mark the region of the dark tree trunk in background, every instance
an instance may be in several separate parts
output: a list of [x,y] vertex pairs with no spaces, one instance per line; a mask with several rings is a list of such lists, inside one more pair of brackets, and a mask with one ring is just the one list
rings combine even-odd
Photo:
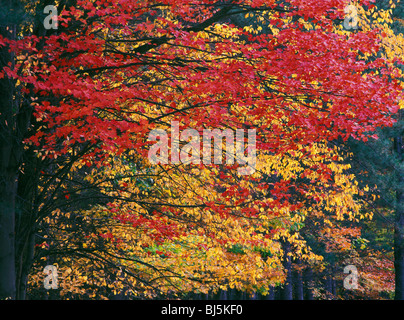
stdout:
[[227,290],[221,290],[220,292],[220,296],[219,299],[222,300],[228,300]]
[[283,265],[285,269],[286,274],[286,278],[285,282],[283,286],[282,295],[282,300],[293,300],[293,294],[292,273],[292,268],[291,255],[289,254],[291,251],[290,243],[286,240],[282,242],[282,245],[284,253],[284,260]]
[[26,294],[28,276],[33,263],[35,242],[36,220],[38,216],[37,201],[37,194],[38,190],[37,185],[39,184],[40,172],[42,168],[42,163],[32,150],[24,151],[22,170],[19,175],[17,194],[18,200],[16,204],[15,230],[16,238],[15,244],[16,260],[16,291],[17,289],[16,299],[21,300],[25,300]]
[[296,270],[295,273],[295,286],[296,296],[296,300],[304,300],[304,293],[303,278],[302,271],[300,270]]
[[328,300],[332,300],[333,298],[332,291],[333,293],[332,286],[332,280],[333,282],[332,274],[331,270],[327,270],[326,274],[325,275],[325,287],[324,285],[326,298]]
[[336,299],[337,295],[337,282],[335,278],[333,276],[332,283],[332,289],[333,299]]
[[265,296],[264,297],[265,300],[275,300],[275,289],[274,287],[270,287],[267,295]]
[[305,299],[308,300],[313,300],[314,298],[313,292],[312,289],[314,285],[313,280],[313,272],[311,268],[310,267],[306,269],[304,273],[305,289]]

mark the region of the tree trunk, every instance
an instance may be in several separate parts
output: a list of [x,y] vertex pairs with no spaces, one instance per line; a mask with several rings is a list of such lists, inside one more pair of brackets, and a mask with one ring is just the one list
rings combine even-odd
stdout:
[[[27,192],[21,193],[18,189],[21,185],[19,172],[24,152],[23,141],[28,131],[32,114],[32,108],[29,100],[21,98],[21,92],[17,91],[14,79],[10,79],[5,75],[0,80],[0,299],[9,298],[25,299],[26,286],[28,274],[32,263],[34,244],[34,224],[36,217],[32,215],[32,194],[37,187],[33,181],[26,185],[26,181],[22,181]],[[18,26],[22,23],[25,18],[24,3],[19,0],[3,0],[1,4],[0,17],[0,35],[13,41],[17,39]],[[0,47],[0,71],[3,71],[6,66],[12,69],[15,63],[15,54],[8,51],[8,47]],[[43,26],[41,18],[34,23],[34,29],[39,31],[35,34],[44,35],[46,31]],[[30,170],[26,170],[22,176],[28,175],[30,180],[33,175],[37,176],[38,172],[34,173]]]
[[[398,173],[398,183],[396,193],[396,208],[394,226],[394,257],[395,279],[395,300],[404,300],[404,189],[404,176],[399,168]],[[395,138],[395,150],[398,158],[401,163],[403,159],[403,139],[400,134],[399,136]],[[399,111],[399,120],[402,121],[403,119],[403,111],[401,108]]]
[[296,286],[295,285],[296,296],[296,300],[304,300],[303,282],[302,270],[296,270],[295,274],[296,282],[295,280]]
[[326,298],[328,300],[332,300],[333,298],[332,291],[333,293],[332,286],[333,285],[332,282],[333,282],[332,273],[329,271],[327,271],[325,275],[325,287],[324,285]]
[[271,286],[269,289],[268,294],[265,296],[264,297],[265,300],[275,300],[275,288]]
[[286,240],[282,243],[284,254],[284,260],[283,264],[286,272],[286,278],[282,292],[282,300],[293,300],[293,294],[292,273],[292,268],[291,257],[289,253],[291,252],[290,243]]
[[16,298],[19,300],[26,300],[26,295],[27,285],[29,272],[30,272],[34,255],[34,247],[35,243],[34,237],[34,233],[32,230],[28,236],[28,239],[24,243],[24,248],[19,257],[20,263],[16,265],[17,269],[16,282]]
[[33,151],[29,150],[24,153],[22,171],[19,175],[17,194],[16,213],[15,231],[16,237],[15,245],[16,259],[16,287],[18,300],[25,300],[28,276],[33,263],[35,241],[36,221],[38,217],[37,200],[37,194],[40,175],[39,173],[43,165]]
[[[15,299],[16,295],[15,270],[15,223],[14,219],[15,215],[16,177],[16,176],[1,167],[0,172],[0,299]],[[0,148],[0,150],[4,150],[4,148]]]
[[313,278],[313,272],[311,268],[309,267],[305,270],[304,274],[305,282],[306,293],[305,291],[306,300],[314,300],[314,297],[312,289],[314,287]]
[[219,300],[228,300],[227,294],[227,290],[222,290],[221,289],[220,294]]
[[337,282],[335,278],[333,276],[332,283],[332,291],[333,299],[336,299],[337,295]]
[[[16,295],[15,270],[15,210],[17,186],[19,158],[19,153],[16,147],[16,138],[15,134],[16,124],[14,115],[18,110],[16,103],[14,81],[6,76],[0,80],[0,299],[15,299]],[[9,63],[13,63],[14,59],[13,53],[12,55],[5,46],[0,49],[0,71]],[[15,39],[16,31],[15,25],[0,25],[0,34],[4,37],[11,39]]]
[[394,232],[394,257],[395,279],[395,300],[404,300],[404,208],[404,194],[401,190],[397,192],[397,205],[395,221]]

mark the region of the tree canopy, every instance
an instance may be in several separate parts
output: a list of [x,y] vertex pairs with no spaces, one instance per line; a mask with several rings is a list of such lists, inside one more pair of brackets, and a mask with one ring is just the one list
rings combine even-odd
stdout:
[[[380,229],[374,219],[386,218],[388,207],[377,205],[381,194],[367,177],[369,170],[354,160],[364,160],[353,146],[369,146],[380,138],[380,131],[396,127],[402,105],[402,35],[394,31],[393,2],[387,4],[363,0],[351,5],[345,0],[238,1],[234,0],[135,1],[82,0],[19,2],[4,8],[12,14],[4,18],[0,36],[1,71],[0,148],[0,194],[0,244],[0,298],[44,297],[50,293],[43,288],[44,266],[55,264],[58,271],[58,289],[52,293],[62,299],[160,298],[171,297],[187,298],[229,292],[302,299],[307,298],[392,298],[392,231]],[[342,286],[346,265],[361,269],[360,286],[351,292]],[[43,11],[47,4],[58,13],[52,19]],[[15,237],[8,238],[11,229],[15,231]],[[152,149],[158,160],[150,159]],[[15,18],[24,11],[24,19]]]

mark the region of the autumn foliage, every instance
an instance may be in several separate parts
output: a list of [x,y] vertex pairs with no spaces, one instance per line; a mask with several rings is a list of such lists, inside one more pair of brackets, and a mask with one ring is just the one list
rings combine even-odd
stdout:
[[[361,237],[361,221],[372,219],[373,213],[366,203],[373,198],[373,188],[359,186],[343,147],[348,139],[366,140],[375,138],[376,128],[392,125],[402,97],[399,65],[403,56],[379,55],[386,47],[381,26],[365,27],[353,31],[342,29],[346,0],[230,1],[196,0],[133,1],[79,1],[59,12],[59,28],[43,37],[29,33],[16,40],[0,37],[0,45],[9,47],[16,55],[15,63],[3,69],[0,76],[15,80],[33,110],[32,125],[24,143],[44,164],[38,189],[42,197],[38,206],[38,231],[42,238],[36,242],[35,261],[28,281],[33,296],[40,291],[43,267],[50,262],[59,264],[60,297],[109,298],[111,292],[137,298],[180,297],[232,289],[265,295],[275,288],[285,284],[292,271],[284,263],[290,259],[297,275],[308,268],[320,273],[330,267],[326,257],[333,257],[337,269],[349,264],[363,265],[366,282],[361,288],[365,291],[375,283],[380,287],[389,281],[389,275],[377,276],[363,261],[381,262],[379,251],[360,257],[366,243]],[[238,164],[173,163],[152,165],[148,158],[150,130],[157,129],[170,130],[172,121],[178,121],[181,130],[191,128],[201,132],[205,129],[255,129],[257,134],[256,171],[249,175],[238,175]],[[364,14],[375,8],[371,1],[357,3]],[[50,203],[58,197],[65,207],[53,208]],[[92,199],[87,205],[80,205],[84,199]],[[317,297],[325,297],[318,290]]]

